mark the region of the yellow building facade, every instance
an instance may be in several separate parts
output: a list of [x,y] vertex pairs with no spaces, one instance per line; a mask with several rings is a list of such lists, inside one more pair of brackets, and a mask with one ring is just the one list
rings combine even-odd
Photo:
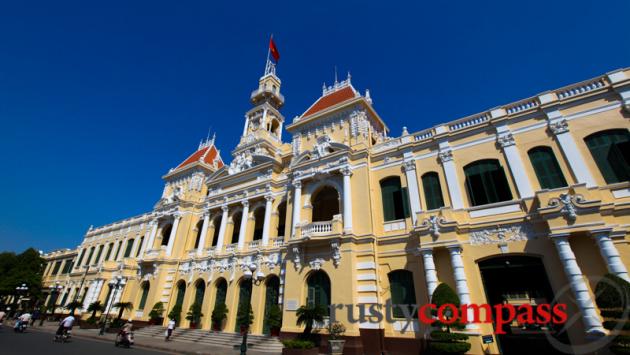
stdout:
[[[375,318],[374,308],[385,312],[387,304],[427,304],[439,283],[449,284],[464,304],[532,303],[566,303],[572,323],[564,340],[577,347],[606,332],[592,293],[597,282],[607,272],[628,280],[630,212],[630,69],[624,69],[417,132],[392,137],[383,119],[376,113],[369,91],[359,93],[348,79],[323,87],[322,94],[303,114],[287,122],[280,111],[285,100],[273,65],[269,63],[257,89],[250,94],[252,109],[246,113],[243,134],[229,165],[224,163],[213,138],[202,142],[197,151],[163,177],[165,184],[163,195],[150,212],[100,227],[90,228],[78,248],[46,254],[45,288],[55,289],[50,298],[82,301],[84,310],[97,299],[106,305],[120,301],[132,302],[135,308],[124,317],[145,322],[154,303],[163,302],[167,314],[177,303],[182,309],[181,327],[191,326],[184,317],[192,304],[200,303],[203,315],[194,326],[209,330],[214,306],[224,301],[229,311],[223,331],[236,332],[236,313],[243,298],[250,299],[254,315],[252,334],[269,334],[266,316],[272,303],[282,307],[282,337],[292,337],[304,329],[296,325],[296,309],[309,304],[333,305],[337,310],[335,318],[346,325],[346,353],[420,353],[431,328],[413,319],[407,320],[402,309],[394,309],[388,317]],[[481,336],[495,333],[491,324],[469,323],[466,327],[473,354],[507,352],[510,339],[484,344]],[[112,280],[125,280],[120,291],[110,285]],[[317,328],[324,335],[327,320]]]

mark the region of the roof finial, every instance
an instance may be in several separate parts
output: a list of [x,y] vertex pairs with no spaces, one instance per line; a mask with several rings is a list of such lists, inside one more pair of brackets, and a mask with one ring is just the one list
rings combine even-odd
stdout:
[[349,84],[351,81],[351,75],[349,70],[347,73],[347,80]]
[[337,67],[335,64],[334,69],[334,81],[335,87],[338,83],[337,74]]

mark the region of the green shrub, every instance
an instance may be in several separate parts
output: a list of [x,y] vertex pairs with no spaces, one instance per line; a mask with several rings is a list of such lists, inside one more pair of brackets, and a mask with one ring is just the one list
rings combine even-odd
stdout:
[[315,346],[314,342],[308,340],[294,339],[287,339],[282,341],[284,347],[291,349],[310,349],[315,347]]
[[149,314],[149,318],[154,321],[155,321],[162,317],[164,312],[164,306],[162,302],[156,302]]
[[239,326],[243,326],[248,327],[253,323],[254,317],[253,311],[251,305],[252,304],[244,304],[243,306],[238,309],[236,322]]
[[[438,285],[433,294],[430,302],[436,305],[436,309],[432,311],[432,315],[435,316],[437,315],[437,309],[441,306],[447,304],[452,304],[458,309],[460,305],[460,300],[458,296],[455,292],[447,283],[442,283]],[[454,328],[455,329],[463,329],[465,325],[460,323],[456,323],[449,325],[436,322],[433,326],[440,327],[445,327],[448,329]]]
[[467,334],[459,333],[451,333],[440,331],[434,331],[432,332],[431,333],[431,339],[435,341],[465,341],[469,339],[469,337]]
[[269,309],[266,320],[269,327],[272,328],[280,328],[282,324],[282,311],[278,305],[274,304]]
[[175,320],[176,323],[180,323],[179,322],[181,318],[182,308],[182,306],[178,304],[176,304],[169,313],[168,316],[171,319]]
[[597,284],[595,290],[596,298],[596,302],[599,308],[614,308],[625,309],[625,307],[629,305],[630,295],[630,284],[623,279],[613,274],[606,274]]
[[471,346],[469,343],[461,342],[453,343],[431,342],[429,347],[432,351],[443,354],[463,354],[470,350]]
[[228,309],[225,303],[221,303],[221,304],[216,305],[213,311],[212,310],[211,318],[213,323],[216,328],[220,327],[222,322],[227,318]]

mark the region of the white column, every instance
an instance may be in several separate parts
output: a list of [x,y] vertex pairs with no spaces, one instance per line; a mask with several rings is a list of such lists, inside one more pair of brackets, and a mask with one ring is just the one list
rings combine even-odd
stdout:
[[[591,187],[596,186],[595,181],[578,148],[573,138],[569,132],[568,125],[565,118],[561,118],[549,122],[549,126],[550,130],[555,136],[574,175],[578,183],[586,183],[586,187]],[[548,112],[548,116],[553,116],[554,114]]]
[[619,253],[610,236],[608,232],[595,233],[594,237],[599,247],[602,256],[607,266],[609,272],[614,274],[619,277],[624,279],[630,282],[630,280],[627,269],[623,263]]
[[352,172],[349,167],[345,167],[340,170],[343,175],[343,227],[345,233],[352,233],[352,204],[351,181]]
[[302,183],[298,180],[293,181],[294,191],[293,209],[292,226],[292,237],[295,238],[295,229],[301,219],[301,191]]
[[263,247],[268,245],[271,225],[270,225],[272,209],[273,197],[274,196],[268,195],[266,196],[265,197],[266,201],[265,210],[263,230],[262,239],[262,243]]
[[444,171],[452,207],[454,209],[461,209],[464,207],[460,185],[455,164],[453,161],[452,152],[449,148],[446,150],[441,150],[438,155],[440,161],[442,165]]
[[556,247],[575,298],[577,304],[581,312],[587,335],[604,336],[605,332],[586,284],[581,270],[576,262],[576,258],[572,250],[567,236],[557,236],[552,238]]
[[147,245],[151,250],[153,248],[152,244],[154,240],[156,231],[157,231],[157,221],[151,221],[146,231],[142,246],[141,245],[140,256],[141,258],[144,254],[147,248]]
[[154,249],[154,243],[157,232],[159,221],[156,219],[151,222],[152,225],[148,242],[146,244],[146,249],[147,247],[149,251],[150,250]]
[[[519,152],[515,145],[515,141],[512,134],[505,129],[497,135],[497,143],[502,147],[505,157],[511,173],[514,178],[516,187],[521,198],[529,198],[534,196],[534,192]],[[501,130],[499,127],[497,130]]]
[[244,248],[245,244],[246,233],[247,229],[247,225],[249,217],[249,203],[248,201],[244,201],[242,202],[243,208],[240,226],[238,244],[238,249],[241,250]]
[[[462,248],[459,246],[449,246],[448,249],[450,254],[456,287],[456,291],[460,299],[461,304],[471,304],[470,293],[464,268],[464,264],[461,256]],[[473,309],[468,307],[468,319],[470,320],[474,319]],[[477,327],[473,323],[466,323],[466,329],[473,329]]]
[[246,114],[245,116],[245,120],[243,132],[242,136],[245,136],[247,133],[249,122],[249,118]]
[[92,303],[91,298],[92,300],[92,295],[96,286],[96,281],[92,281],[89,286],[87,292],[86,296],[84,300],[83,309],[87,309],[90,303]]
[[409,196],[412,216],[413,225],[416,225],[417,219],[417,213],[422,211],[420,199],[418,181],[417,183],[416,167],[415,160],[410,160],[403,163],[403,169],[406,176]]
[[224,238],[225,236],[228,217],[228,206],[225,205],[221,207],[222,211],[222,217],[221,221],[220,226],[217,243],[217,251],[221,251],[223,249],[224,245]]
[[119,247],[120,240],[116,240],[113,245],[112,250],[109,256],[109,259],[107,260],[115,260],[116,254]]
[[127,245],[128,239],[125,237],[126,238],[120,241],[118,256],[117,261],[122,261],[123,257],[124,259],[124,255]]
[[205,244],[206,236],[209,224],[209,214],[210,213],[206,212],[203,217],[203,223],[200,237],[199,244],[197,250],[197,255],[200,256],[202,255]]
[[429,300],[431,300],[433,293],[438,285],[438,281],[435,263],[434,264],[433,249],[422,249],[421,252],[423,259],[424,268],[425,272],[425,277],[427,285]]
[[174,221],[169,238],[169,239],[166,250],[166,256],[170,256],[171,255],[175,240],[177,233],[178,226],[181,218],[181,214],[175,214],[174,217]]

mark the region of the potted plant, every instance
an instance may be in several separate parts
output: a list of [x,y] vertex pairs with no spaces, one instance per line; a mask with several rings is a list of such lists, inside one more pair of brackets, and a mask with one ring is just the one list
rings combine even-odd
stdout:
[[319,353],[318,349],[313,341],[309,340],[299,339],[287,339],[282,341],[284,348],[283,346],[282,355],[316,355]]
[[312,305],[310,306],[302,306],[297,309],[296,313],[298,326],[305,325],[305,328],[302,334],[303,339],[310,339],[311,333],[315,322],[323,322],[324,318],[327,314],[325,309],[318,305]]
[[156,302],[149,314],[149,325],[162,324],[163,319],[164,307],[164,306],[162,302]]
[[344,325],[337,320],[329,325],[327,329],[330,337],[329,342],[330,350],[331,354],[335,355],[339,355],[343,354],[343,348],[346,340],[338,339],[345,333],[346,329]]
[[[469,336],[462,333],[452,333],[451,328],[461,329],[465,326],[460,323],[455,323],[451,325],[441,324],[435,321],[434,325],[440,329],[431,332],[430,336],[429,349],[433,352],[441,354],[463,354],[470,350],[471,344],[467,342]],[[451,304],[458,308],[460,304],[460,300],[458,296],[451,287],[442,282],[435,290],[432,296],[432,302],[438,308],[445,304]]]
[[228,309],[225,303],[221,303],[221,304],[216,305],[211,315],[212,325],[212,329],[216,331],[221,331],[227,318]]
[[178,326],[181,318],[181,316],[182,308],[180,304],[175,304],[169,313],[168,316],[169,319],[173,319],[176,323]]
[[279,336],[280,330],[282,323],[282,309],[277,305],[275,304],[270,307],[268,312],[266,321],[270,331],[270,336]]
[[237,315],[237,324],[240,328],[241,335],[243,335],[248,331],[249,327],[253,322],[254,318],[253,309],[249,303],[243,307],[239,307]]
[[70,310],[70,314],[74,316],[74,314],[77,308],[81,308],[82,307],[82,303],[78,301],[72,301],[65,306],[66,309]]
[[201,311],[202,308],[200,303],[193,303],[190,307],[188,312],[187,313],[186,318],[190,323],[190,327],[191,329],[195,329],[199,323],[201,318],[204,315]]

